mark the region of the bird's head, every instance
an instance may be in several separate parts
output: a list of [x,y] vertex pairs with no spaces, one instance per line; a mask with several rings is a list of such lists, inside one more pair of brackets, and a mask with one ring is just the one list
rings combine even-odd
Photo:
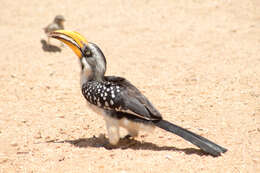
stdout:
[[67,45],[72,49],[79,59],[80,64],[81,68],[81,82],[82,84],[87,81],[92,80],[103,80],[104,75],[106,70],[106,61],[105,57],[99,47],[93,43],[88,42],[82,35],[76,32],[64,30],[59,30],[52,32],[48,35],[51,37],[57,39],[61,41]]
[[61,15],[57,15],[56,17],[55,15],[54,22],[60,25],[64,25],[63,24],[65,20],[65,18]]

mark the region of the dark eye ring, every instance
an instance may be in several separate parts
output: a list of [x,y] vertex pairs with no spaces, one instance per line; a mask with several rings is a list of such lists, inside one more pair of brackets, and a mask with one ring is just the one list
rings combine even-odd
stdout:
[[90,50],[86,50],[88,51],[85,51],[85,55],[88,57],[92,55]]
[[87,46],[84,46],[83,48],[83,52],[86,57],[88,57],[92,56],[92,54],[90,50]]

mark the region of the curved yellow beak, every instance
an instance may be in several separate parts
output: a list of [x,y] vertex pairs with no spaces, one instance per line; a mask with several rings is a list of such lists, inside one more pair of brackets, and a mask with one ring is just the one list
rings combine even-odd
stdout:
[[80,34],[74,31],[62,30],[57,30],[55,31],[50,33],[48,36],[59,40],[61,41],[70,47],[79,58],[82,58],[83,54],[82,53],[82,49],[84,46],[84,45],[88,44],[87,40]]

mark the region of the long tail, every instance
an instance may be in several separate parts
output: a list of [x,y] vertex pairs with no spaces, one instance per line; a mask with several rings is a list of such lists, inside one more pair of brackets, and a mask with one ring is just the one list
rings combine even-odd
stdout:
[[185,129],[181,127],[171,123],[165,120],[161,120],[153,123],[155,124],[155,125],[165,130],[173,133],[181,137],[195,145],[207,153],[208,153],[214,156],[220,156],[222,152],[223,153],[224,153],[228,150],[214,143],[203,137]]

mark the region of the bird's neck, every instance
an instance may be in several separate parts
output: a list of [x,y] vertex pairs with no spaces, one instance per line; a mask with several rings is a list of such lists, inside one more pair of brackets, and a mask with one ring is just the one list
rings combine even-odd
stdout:
[[80,82],[81,86],[86,83],[92,81],[98,81],[102,82],[104,80],[104,76],[105,72],[101,71],[103,72],[95,71],[94,69],[94,71],[90,69],[84,69],[81,71],[80,78]]

